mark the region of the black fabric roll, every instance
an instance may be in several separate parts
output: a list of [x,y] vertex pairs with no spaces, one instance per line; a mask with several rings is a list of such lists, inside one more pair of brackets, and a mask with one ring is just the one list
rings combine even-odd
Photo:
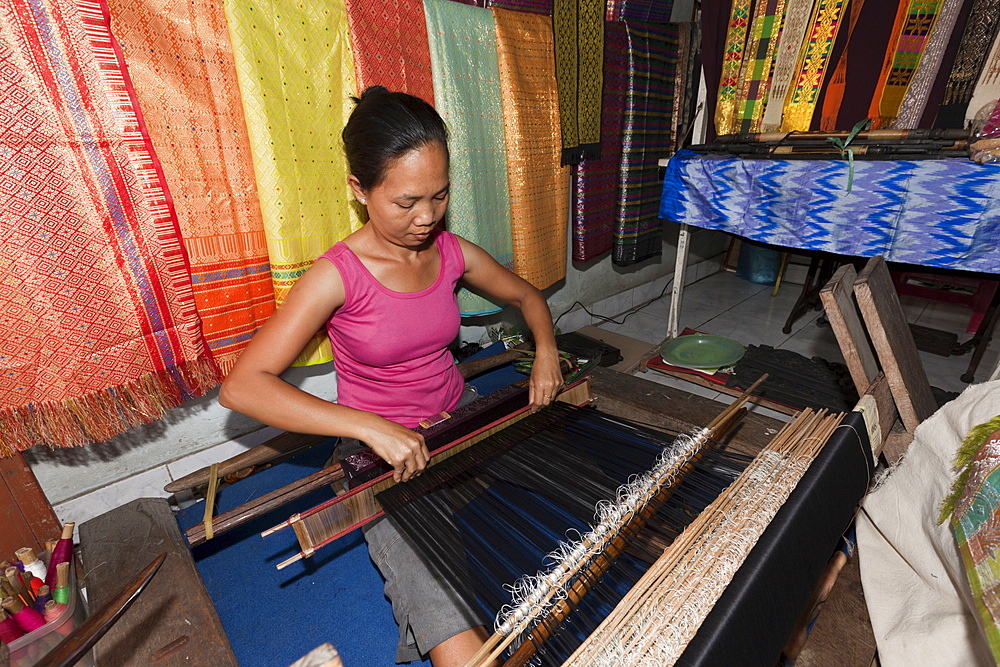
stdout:
[[858,504],[867,491],[873,466],[864,421],[860,413],[852,412],[843,421],[775,517],[676,664],[687,666],[702,665],[706,666],[729,665],[773,667],[778,662],[783,648],[841,537],[852,521]]

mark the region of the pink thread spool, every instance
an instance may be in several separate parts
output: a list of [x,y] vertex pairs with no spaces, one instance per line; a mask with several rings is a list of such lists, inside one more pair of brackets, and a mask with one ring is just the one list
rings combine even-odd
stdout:
[[0,636],[0,640],[6,643],[10,643],[24,635],[24,633],[14,620],[4,611],[0,609]]
[[44,621],[47,623],[56,619],[65,610],[67,605],[57,602],[54,600],[49,600],[44,607]]
[[45,624],[44,616],[33,608],[25,606],[18,598],[7,597],[1,603],[4,609],[8,612],[19,627],[26,633],[28,633],[41,627]]

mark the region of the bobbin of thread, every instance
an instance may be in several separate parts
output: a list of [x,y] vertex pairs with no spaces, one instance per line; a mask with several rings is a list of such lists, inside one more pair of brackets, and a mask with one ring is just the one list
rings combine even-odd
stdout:
[[24,632],[12,617],[4,610],[0,608],[0,641],[9,643],[23,636]]
[[43,612],[46,603],[52,599],[51,591],[49,586],[43,584],[38,590],[36,599],[33,606],[37,611]]
[[68,604],[69,594],[68,588],[69,574],[69,567],[70,565],[67,561],[56,565],[56,586],[52,591],[52,598],[57,602],[64,604]]
[[34,551],[29,547],[23,547],[14,553],[23,565],[26,572],[31,572],[33,576],[39,578],[43,583],[47,573],[47,569],[44,563],[38,559]]
[[33,608],[25,606],[18,598],[9,597],[3,599],[0,604],[11,616],[20,628],[26,633],[30,632],[44,625],[45,621],[43,615]]

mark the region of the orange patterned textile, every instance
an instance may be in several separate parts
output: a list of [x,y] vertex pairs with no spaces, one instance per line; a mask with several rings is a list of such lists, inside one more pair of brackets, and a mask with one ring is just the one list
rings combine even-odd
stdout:
[[110,34],[106,8],[89,0],[7,0],[0,9],[0,117],[0,218],[5,239],[0,249],[0,455],[39,444],[67,446],[105,440],[133,426],[158,419],[168,409],[217,385],[219,373],[202,337],[178,226],[155,155],[145,134],[121,56]]
[[502,93],[511,207],[514,271],[540,289],[548,287],[565,277],[568,211],[569,207],[569,168],[560,166],[561,140],[553,52],[553,36],[551,19],[545,15],[493,8],[497,31],[497,47]]
[[227,374],[252,336],[274,310],[274,294],[249,145],[223,6],[212,2],[153,0],[130,1],[110,0],[112,29],[122,48],[149,133],[171,191],[183,239],[190,261],[195,301],[207,343],[222,371]]
[[346,4],[359,92],[373,85],[382,85],[390,90],[405,92],[419,97],[434,105],[431,61],[422,0],[347,0]]

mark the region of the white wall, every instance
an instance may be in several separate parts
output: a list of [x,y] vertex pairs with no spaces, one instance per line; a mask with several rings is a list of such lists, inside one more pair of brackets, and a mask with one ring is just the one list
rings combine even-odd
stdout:
[[[217,404],[217,389],[170,412],[166,418],[130,431],[107,442],[79,448],[50,450],[37,447],[24,453],[42,487],[63,520],[83,521],[136,497],[163,495],[162,488],[167,482],[256,445],[278,433],[250,419],[224,409]],[[611,297],[627,291],[655,296],[667,282],[664,278],[672,273],[676,246],[677,226],[667,222],[663,256],[632,267],[614,267],[609,256],[585,265],[570,265],[566,279],[545,292],[555,317],[572,309],[559,323],[561,331],[572,331],[591,322],[591,317],[573,302],[580,301],[603,315],[615,315],[631,306]],[[314,394],[333,399],[336,394],[332,363],[318,366],[290,369],[285,375],[286,379]],[[729,240],[724,234],[694,229],[689,264],[722,255]],[[512,314],[506,311],[494,316],[467,319],[463,323],[463,340],[479,340],[488,325],[513,321]]]

